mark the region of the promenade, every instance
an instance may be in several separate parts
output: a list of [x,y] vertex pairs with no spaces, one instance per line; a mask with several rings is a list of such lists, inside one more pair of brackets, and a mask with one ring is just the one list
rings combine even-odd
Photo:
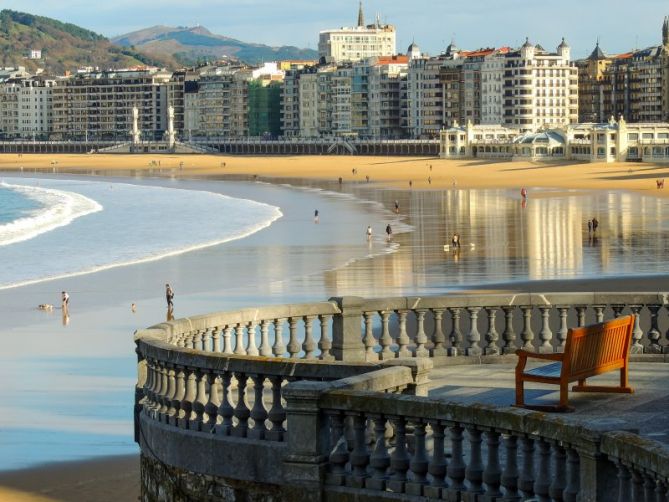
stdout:
[[[569,401],[576,411],[568,414],[549,414],[569,420],[588,420],[593,422],[604,422],[611,419],[622,420],[630,424],[630,429],[637,429],[639,435],[665,443],[669,443],[669,422],[665,419],[669,405],[669,389],[666,384],[669,374],[669,365],[644,362],[633,362],[630,367],[630,382],[636,391],[632,394],[586,393],[569,392]],[[514,401],[514,364],[482,364],[478,365],[441,366],[431,369],[429,397],[467,405],[482,403],[487,405],[510,406]],[[555,404],[559,398],[558,386],[544,385],[527,382],[525,394],[527,402],[534,404]],[[618,372],[610,372],[591,379],[591,384],[612,385],[618,384]]]

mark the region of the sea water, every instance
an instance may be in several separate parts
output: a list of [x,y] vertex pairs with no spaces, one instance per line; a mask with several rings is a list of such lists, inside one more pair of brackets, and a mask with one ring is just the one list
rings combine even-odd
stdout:
[[269,225],[282,215],[279,208],[258,202],[234,198],[210,192],[161,187],[87,181],[33,179],[23,178],[0,185],[0,264],[0,289],[12,287],[158,259],[245,237]]

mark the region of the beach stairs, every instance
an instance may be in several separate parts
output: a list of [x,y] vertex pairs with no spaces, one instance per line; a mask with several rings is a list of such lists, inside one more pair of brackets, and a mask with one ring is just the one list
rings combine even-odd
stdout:
[[340,140],[330,145],[327,151],[327,154],[339,153],[342,151],[347,152],[352,155],[357,154],[357,149],[350,143],[346,141]]
[[98,153],[130,153],[131,149],[131,142],[123,142],[107,147],[98,149]]
[[175,147],[175,153],[188,153],[211,154],[220,154],[221,152],[217,149],[207,145],[201,144],[176,142]]

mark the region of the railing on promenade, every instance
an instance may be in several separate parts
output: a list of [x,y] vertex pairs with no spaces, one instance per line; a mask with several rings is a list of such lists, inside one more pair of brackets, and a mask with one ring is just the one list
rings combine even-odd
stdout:
[[667,293],[546,293],[542,294],[477,294],[369,299],[354,297],[333,298],[327,302],[264,307],[193,317],[159,325],[154,328],[165,331],[167,344],[199,351],[238,355],[349,362],[374,361],[411,357],[435,359],[436,363],[457,356],[467,356],[473,360],[511,355],[519,348],[546,353],[563,351],[569,326],[581,326],[630,313],[639,314],[633,333],[632,358],[664,360],[669,351],[669,297]]
[[[669,453],[664,445],[618,430],[630,425],[610,420],[582,422],[516,409],[449,403],[425,398],[431,364],[480,362],[482,358],[501,361],[518,347],[547,352],[562,350],[568,326],[581,325],[630,312],[642,314],[634,330],[633,348],[639,357],[663,361],[667,351],[667,295],[663,293],[562,293],[554,294],[449,295],[436,297],[368,299],[345,297],[326,302],[265,307],[192,317],[162,324],[136,332],[139,369],[135,412],[136,436],[145,458],[180,471],[274,487],[291,498],[305,491],[323,496],[368,496],[378,500],[423,497],[451,500],[571,500],[666,501],[669,484]],[[487,322],[483,332],[481,313]]]

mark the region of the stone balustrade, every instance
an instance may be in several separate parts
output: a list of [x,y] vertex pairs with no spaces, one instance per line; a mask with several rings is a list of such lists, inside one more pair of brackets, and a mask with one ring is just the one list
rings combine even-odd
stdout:
[[544,352],[561,351],[569,326],[583,325],[632,312],[641,315],[634,330],[633,351],[638,359],[664,361],[667,353],[667,296],[663,293],[463,295],[415,298],[364,299],[352,297],[334,298],[327,302],[248,309],[182,319],[136,332],[138,371],[135,414],[136,438],[142,449],[142,488],[144,500],[211,499],[231,500],[246,495],[259,500],[491,500],[570,500],[668,501],[669,453],[664,445],[636,436],[615,420],[584,422],[517,409],[447,403],[425,397],[431,365],[478,363],[488,358],[516,360],[509,355],[519,347]]

